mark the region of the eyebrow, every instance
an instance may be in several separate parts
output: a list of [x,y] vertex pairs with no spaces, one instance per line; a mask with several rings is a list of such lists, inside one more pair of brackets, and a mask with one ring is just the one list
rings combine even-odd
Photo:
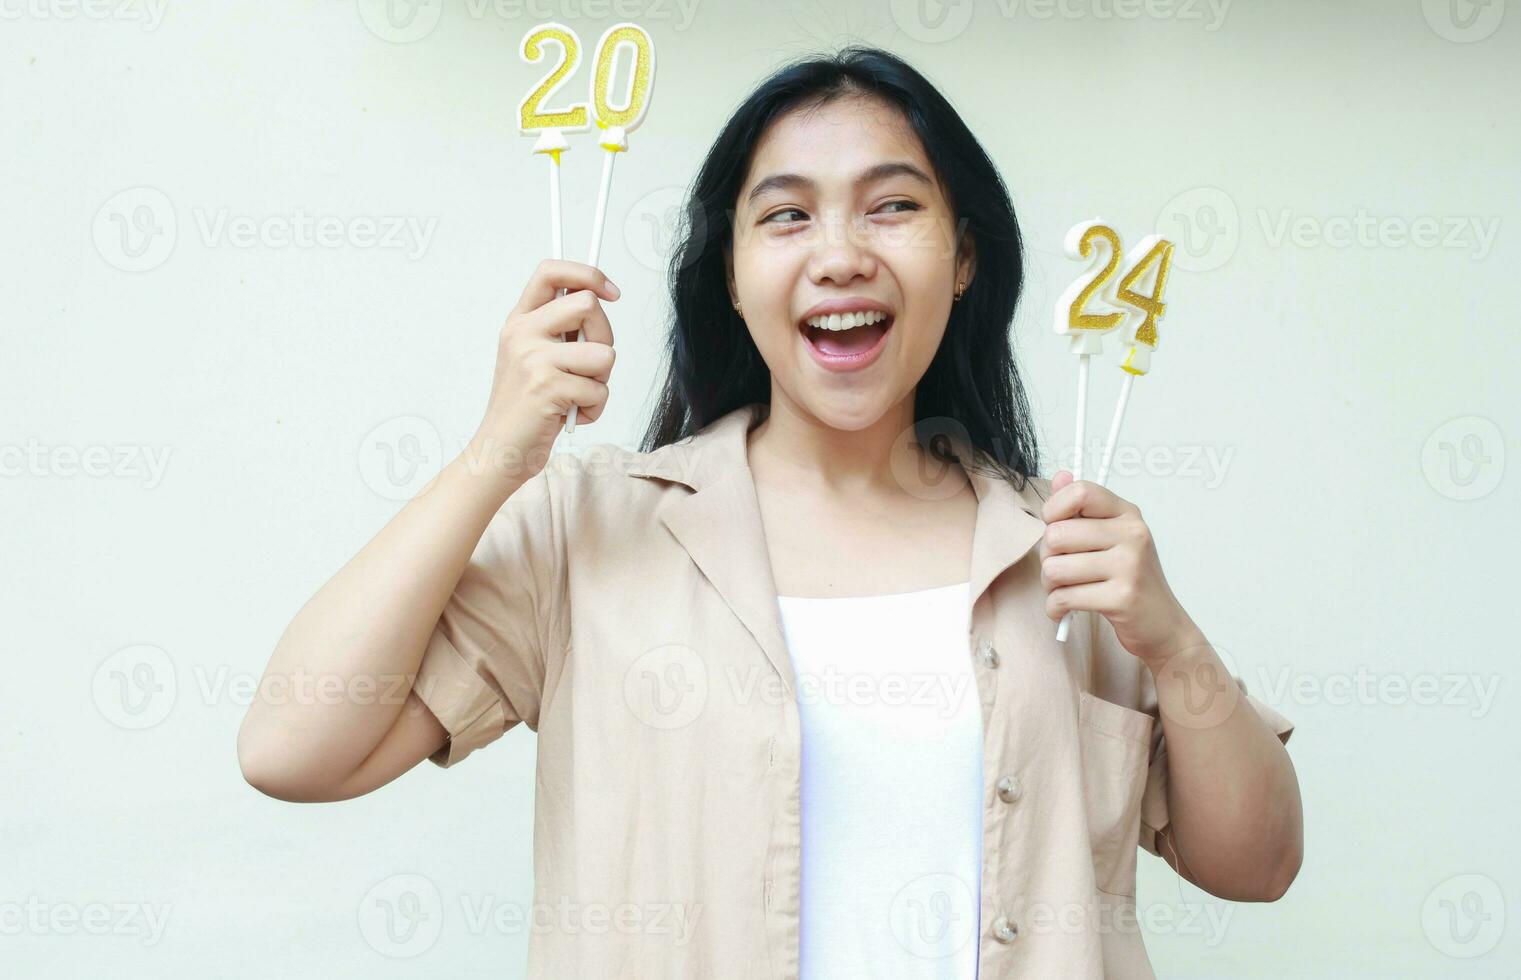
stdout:
[[[853,182],[857,186],[867,184],[895,176],[908,176],[932,187],[934,182],[922,169],[910,163],[902,161],[891,161],[874,165],[862,171]],[[790,189],[814,190],[817,186],[815,181],[802,175],[791,173],[783,173],[768,176],[757,183],[747,195],[747,204],[752,203],[759,196],[768,191]]]

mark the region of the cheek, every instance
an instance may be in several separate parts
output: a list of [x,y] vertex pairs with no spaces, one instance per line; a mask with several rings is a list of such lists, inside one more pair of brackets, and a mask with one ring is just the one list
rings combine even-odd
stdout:
[[747,320],[752,309],[758,314],[787,314],[798,262],[792,251],[775,243],[768,243],[757,234],[755,241],[736,251],[734,257],[734,273]]
[[801,339],[793,318],[794,298],[806,280],[806,256],[784,244],[757,242],[735,256],[735,272],[743,308],[743,322],[755,345],[766,361],[774,367],[792,356],[792,346]]
[[932,321],[926,322],[916,320],[911,331],[906,331],[901,339],[903,345],[904,361],[916,371],[922,373],[930,365],[939,349],[944,335],[943,322]]
[[954,269],[937,260],[933,254],[911,256],[911,261],[895,264],[891,269],[901,291],[903,306],[896,329],[905,327],[899,341],[906,360],[920,366],[927,366],[943,340],[952,306],[951,299],[953,286],[947,279],[954,274]]
[[929,231],[920,228],[894,248],[883,248],[881,253],[883,265],[897,282],[906,308],[930,317],[947,314],[953,293],[956,270],[955,262]]

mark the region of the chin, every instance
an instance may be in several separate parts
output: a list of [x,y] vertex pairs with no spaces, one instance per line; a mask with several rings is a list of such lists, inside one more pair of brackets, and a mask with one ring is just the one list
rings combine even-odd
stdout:
[[803,402],[803,407],[820,422],[840,431],[857,431],[865,429],[879,421],[893,405],[894,399],[884,390],[863,390],[859,392],[825,391],[812,392]]

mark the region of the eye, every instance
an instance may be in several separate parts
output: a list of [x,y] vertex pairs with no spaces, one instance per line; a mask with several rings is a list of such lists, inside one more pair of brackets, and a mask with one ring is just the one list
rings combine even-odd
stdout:
[[891,211],[887,213],[902,213],[921,210],[921,206],[918,203],[911,200],[895,200],[884,203],[878,210],[882,210],[896,206],[903,206],[903,211]]
[[[793,207],[783,209],[775,212],[763,218],[761,223],[776,223],[771,220],[781,215],[792,213],[798,214],[806,218],[806,214],[798,208]],[[783,223],[795,223],[793,222],[780,222]]]

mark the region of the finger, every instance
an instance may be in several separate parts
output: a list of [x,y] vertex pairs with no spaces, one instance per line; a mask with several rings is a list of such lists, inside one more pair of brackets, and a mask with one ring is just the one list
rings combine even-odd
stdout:
[[1066,613],[1074,611],[1088,611],[1102,613],[1109,607],[1109,586],[1107,582],[1098,582],[1059,587],[1048,593],[1045,605],[1046,615],[1053,620],[1060,620]]
[[528,315],[527,320],[534,324],[533,333],[547,337],[563,336],[564,340],[574,340],[576,330],[583,330],[582,339],[613,345],[613,330],[599,298],[592,290],[578,290],[551,301]]
[[1051,490],[1054,493],[1064,488],[1074,480],[1074,475],[1069,471],[1064,469],[1058,471],[1053,477],[1051,484]]
[[1100,552],[1056,555],[1044,559],[1041,564],[1041,579],[1044,589],[1048,592],[1058,588],[1105,581],[1108,577],[1109,557]]
[[578,410],[578,420],[595,421],[602,414],[609,392],[607,385],[594,379],[566,373],[555,383],[551,396],[561,415],[567,415],[574,405]]
[[522,295],[510,315],[526,313],[539,308],[554,299],[558,289],[574,290],[587,289],[610,301],[616,300],[620,294],[617,288],[601,270],[587,264],[567,260],[547,259],[541,261],[529,278]]
[[1124,512],[1125,502],[1106,488],[1090,481],[1080,480],[1071,483],[1052,495],[1044,504],[1042,515],[1047,524],[1078,516],[1100,518],[1120,516]]
[[551,343],[544,348],[544,356],[551,365],[560,370],[575,375],[596,380],[604,384],[608,382],[616,355],[615,349],[609,345],[589,340],[577,343]]
[[1066,519],[1047,525],[1041,540],[1041,556],[1101,551],[1117,544],[1115,532],[1106,519],[1083,518],[1079,517]]

